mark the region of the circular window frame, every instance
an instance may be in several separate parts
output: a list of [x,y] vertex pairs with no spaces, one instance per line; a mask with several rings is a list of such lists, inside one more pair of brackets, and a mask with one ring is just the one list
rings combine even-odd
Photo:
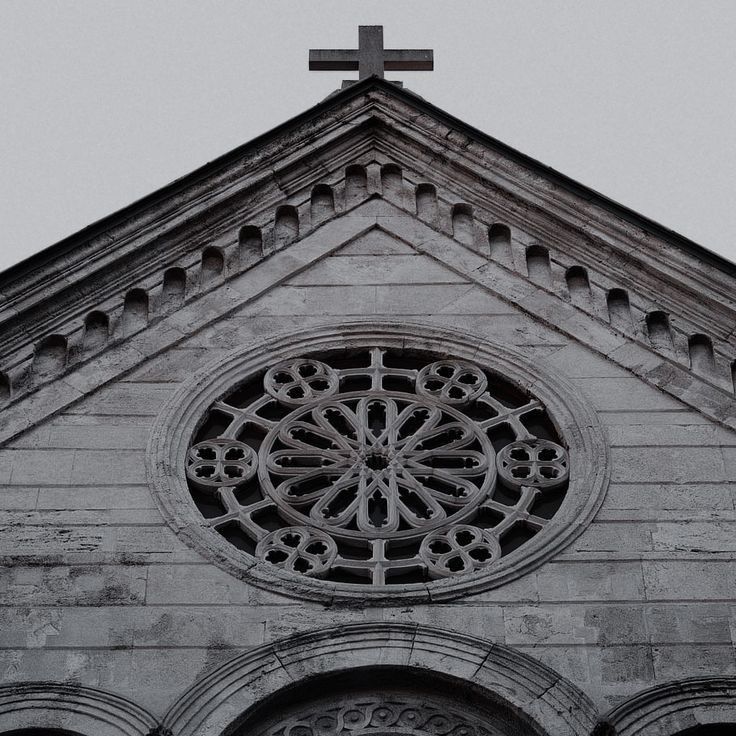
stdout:
[[[500,586],[531,571],[556,555],[585,530],[603,501],[609,480],[608,444],[594,408],[573,386],[518,352],[485,339],[471,340],[467,334],[420,323],[356,323],[324,326],[280,334],[271,339],[241,347],[194,373],[165,404],[153,424],[146,457],[148,483],[165,521],[182,540],[220,568],[253,585],[289,596],[320,601],[368,601],[373,605],[449,600]],[[568,447],[570,458],[570,482],[564,502],[543,530],[488,569],[453,578],[379,588],[375,586],[334,582],[295,575],[258,560],[234,546],[209,527],[192,500],[183,470],[191,438],[209,406],[249,376],[264,371],[280,361],[322,351],[338,352],[379,345],[395,349],[434,352],[474,362],[522,388],[542,402]]]

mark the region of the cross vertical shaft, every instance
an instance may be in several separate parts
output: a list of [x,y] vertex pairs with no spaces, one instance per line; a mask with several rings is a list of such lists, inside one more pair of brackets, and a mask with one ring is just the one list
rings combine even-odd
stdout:
[[359,49],[311,49],[309,53],[309,70],[357,70],[360,80],[373,76],[384,78],[385,70],[424,71],[433,71],[433,51],[429,49],[383,49],[383,26],[359,26]]
[[359,60],[359,79],[364,79],[373,75],[384,78],[384,61],[383,30],[383,26],[359,26],[359,48],[358,52]]

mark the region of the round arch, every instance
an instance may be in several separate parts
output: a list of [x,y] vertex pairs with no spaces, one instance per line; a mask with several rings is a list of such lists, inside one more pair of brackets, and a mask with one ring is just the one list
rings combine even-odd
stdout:
[[102,690],[76,685],[48,683],[37,683],[14,683],[0,686],[0,733],[22,731],[29,729],[47,729],[51,732],[70,732],[87,736],[147,736],[158,726],[156,719],[144,709],[124,698]]
[[617,736],[675,736],[700,726],[720,724],[736,724],[736,677],[703,677],[671,682],[643,691],[611,710],[605,719]]
[[237,657],[195,683],[172,707],[162,724],[178,736],[219,736],[232,730],[249,712],[267,699],[277,704],[280,695],[297,686],[332,675],[348,678],[368,669],[383,668],[399,669],[463,683],[490,701],[502,704],[536,727],[539,733],[560,736],[589,736],[597,720],[595,705],[580,689],[537,660],[507,647],[440,629],[418,625],[374,622],[340,626],[297,635],[262,647]]

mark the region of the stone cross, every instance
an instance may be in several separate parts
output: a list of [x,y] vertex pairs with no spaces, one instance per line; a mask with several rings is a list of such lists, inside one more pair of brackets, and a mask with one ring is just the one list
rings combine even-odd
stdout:
[[429,49],[408,50],[404,49],[383,49],[383,26],[359,26],[359,49],[311,49],[309,53],[309,70],[358,70],[360,80],[374,75],[384,79],[384,70],[393,71],[418,70],[427,71],[433,70],[433,50]]

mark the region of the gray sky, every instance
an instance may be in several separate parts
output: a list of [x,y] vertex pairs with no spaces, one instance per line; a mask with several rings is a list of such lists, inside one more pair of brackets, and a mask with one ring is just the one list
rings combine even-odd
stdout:
[[383,24],[386,47],[435,49],[435,72],[390,74],[441,108],[586,185],[736,261],[736,0],[417,0],[202,0],[0,0],[0,224],[0,268],[5,268],[258,135],[325,98],[349,73],[307,71],[309,47],[356,47],[358,24]]

